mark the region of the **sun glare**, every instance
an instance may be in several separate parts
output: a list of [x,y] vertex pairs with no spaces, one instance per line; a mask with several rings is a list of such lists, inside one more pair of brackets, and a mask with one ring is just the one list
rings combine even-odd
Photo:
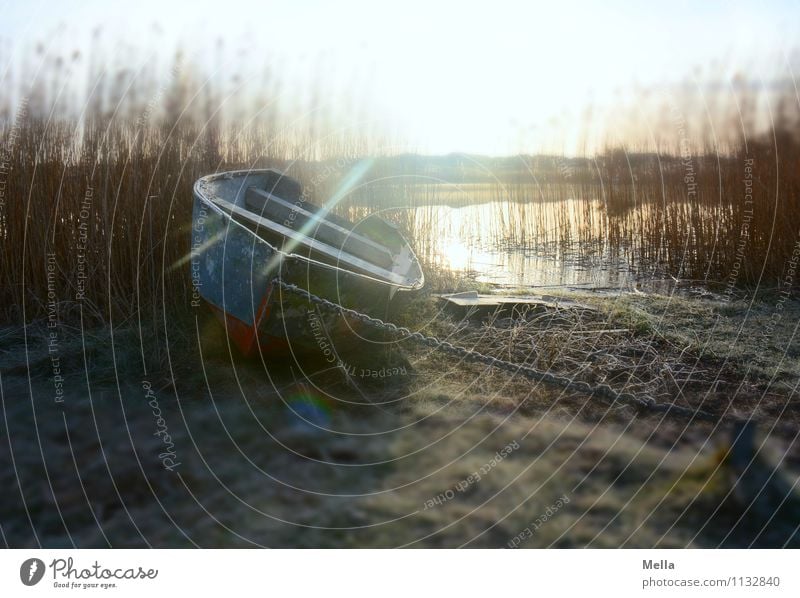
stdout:
[[461,271],[468,270],[472,261],[472,254],[469,247],[459,240],[452,240],[443,246],[442,256],[443,266],[453,270]]

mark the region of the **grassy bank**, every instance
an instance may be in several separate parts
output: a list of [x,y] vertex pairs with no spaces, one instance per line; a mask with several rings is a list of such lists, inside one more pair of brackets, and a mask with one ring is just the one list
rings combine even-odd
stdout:
[[[190,330],[188,334],[146,339],[146,349],[161,344],[161,360],[140,352],[138,330],[128,327],[89,334],[62,334],[58,355],[64,374],[62,399],[57,402],[46,328],[4,330],[1,377],[4,423],[11,444],[3,446],[3,485],[9,490],[0,515],[5,542],[12,546],[389,546],[560,547],[796,546],[800,514],[783,508],[770,522],[743,499],[727,456],[733,440],[731,427],[675,419],[524,381],[518,376],[467,365],[403,344],[408,366],[398,377],[375,381],[322,365],[245,362],[229,354],[219,327],[177,321],[169,328]],[[783,306],[788,318],[762,343],[753,340],[774,307],[769,296],[752,305],[709,298],[626,295],[572,294],[550,299],[578,301],[597,310],[563,309],[483,322],[444,314],[435,298],[422,299],[397,317],[418,328],[502,357],[655,395],[659,400],[758,418],[762,452],[790,485],[800,468],[800,454],[794,441],[800,415],[788,389],[797,384],[797,344],[792,335],[800,305],[792,299]]]

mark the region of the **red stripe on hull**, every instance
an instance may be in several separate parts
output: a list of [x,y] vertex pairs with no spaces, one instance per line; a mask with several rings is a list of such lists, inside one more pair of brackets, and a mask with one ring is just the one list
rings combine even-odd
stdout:
[[251,325],[225,312],[213,304],[208,304],[211,308],[219,320],[223,323],[230,338],[234,343],[242,354],[247,357],[252,355],[253,351],[257,344],[258,334],[258,329],[262,321],[269,317],[270,308],[269,301],[272,291],[271,284],[267,289],[256,313],[254,324]]

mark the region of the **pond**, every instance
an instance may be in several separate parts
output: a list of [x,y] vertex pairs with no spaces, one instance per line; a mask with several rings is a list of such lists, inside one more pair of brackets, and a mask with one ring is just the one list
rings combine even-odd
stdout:
[[[547,235],[537,236],[534,226],[516,218],[514,206],[502,201],[458,207],[442,206],[427,206],[414,208],[413,221],[416,225],[411,236],[418,254],[425,262],[440,268],[467,275],[479,282],[505,287],[579,286],[620,288],[629,286],[635,276],[625,257],[612,255],[600,246],[583,244],[577,239],[565,243],[549,240]],[[503,231],[508,228],[522,229],[526,234],[521,238]],[[540,207],[554,209],[559,207],[550,204]]]
[[407,234],[419,258],[428,266],[468,276],[478,282],[504,287],[547,287],[628,288],[634,283],[653,280],[655,268],[637,267],[625,243],[613,242],[611,237],[621,230],[628,234],[637,228],[635,213],[609,216],[602,201],[595,199],[576,199],[568,195],[575,190],[567,186],[516,185],[512,187],[495,184],[413,184],[398,186],[375,186],[361,189],[355,199],[351,198],[346,215],[355,221],[370,214],[376,214],[399,225]]

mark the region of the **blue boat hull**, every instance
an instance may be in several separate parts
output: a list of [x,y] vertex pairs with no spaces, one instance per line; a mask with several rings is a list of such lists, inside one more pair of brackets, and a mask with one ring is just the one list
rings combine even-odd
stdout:
[[191,261],[192,280],[195,289],[223,324],[229,337],[244,355],[260,354],[273,355],[320,353],[327,359],[329,352],[363,340],[367,333],[332,313],[319,311],[316,306],[295,295],[291,295],[272,282],[276,277],[343,305],[383,318],[395,290],[391,285],[294,255],[286,255],[248,228],[237,222],[213,203],[196,194],[194,198]]

